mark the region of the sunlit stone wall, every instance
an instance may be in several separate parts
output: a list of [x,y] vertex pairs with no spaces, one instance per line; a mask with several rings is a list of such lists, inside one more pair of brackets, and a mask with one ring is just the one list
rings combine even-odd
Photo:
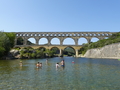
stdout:
[[75,41],[75,45],[78,45],[78,39],[82,37],[86,38],[87,42],[90,43],[91,42],[91,38],[95,37],[99,39],[103,39],[110,36],[114,33],[116,32],[14,32],[16,33],[15,46],[17,41],[17,40],[19,37],[23,38],[24,42],[24,46],[25,45],[27,44],[27,40],[30,38],[34,38],[36,41],[36,45],[38,45],[39,39],[44,38],[46,38],[48,41],[48,45],[51,45],[50,41],[54,38],[56,37],[57,38],[60,40],[60,45],[63,45],[63,40],[69,37],[70,38],[71,38]]

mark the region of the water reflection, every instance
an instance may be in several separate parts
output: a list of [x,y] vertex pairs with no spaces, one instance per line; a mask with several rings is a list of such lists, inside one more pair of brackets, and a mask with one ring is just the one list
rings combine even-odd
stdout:
[[[55,58],[51,58],[46,61],[46,59],[40,59],[26,60],[22,60],[22,66],[19,64],[21,60],[1,60],[0,63],[0,89],[3,90],[9,90],[7,89],[14,90],[22,89],[25,90],[69,90],[93,90],[119,90],[120,88],[119,84],[120,82],[120,76],[119,78],[120,72],[120,61],[113,59],[95,59],[83,58],[65,57],[61,58],[57,57]],[[61,66],[56,68],[56,64],[58,61],[60,65],[60,61],[64,59],[65,61],[65,67],[61,67]],[[43,68],[36,68],[36,64],[37,62],[41,62],[43,66],[41,67]],[[74,60],[74,64],[73,62]],[[9,81],[9,85],[8,83]]]

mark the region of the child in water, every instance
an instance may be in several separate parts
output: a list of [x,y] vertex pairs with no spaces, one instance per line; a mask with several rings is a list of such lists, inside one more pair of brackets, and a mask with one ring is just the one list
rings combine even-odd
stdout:
[[40,63],[39,66],[42,67],[42,63]]
[[37,69],[38,68],[40,67],[40,63],[38,62],[36,65]]
[[56,63],[56,68],[60,67],[59,66],[59,63]]

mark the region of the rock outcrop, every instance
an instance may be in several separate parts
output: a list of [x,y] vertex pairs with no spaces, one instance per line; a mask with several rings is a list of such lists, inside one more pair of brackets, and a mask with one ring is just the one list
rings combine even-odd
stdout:
[[11,51],[9,52],[7,57],[5,58],[8,59],[16,59],[20,58],[20,54],[19,50],[11,49],[13,50],[9,50]]
[[85,54],[84,57],[91,58],[109,58],[120,59],[120,43],[114,43],[114,44],[103,46],[105,47],[93,49],[89,49]]

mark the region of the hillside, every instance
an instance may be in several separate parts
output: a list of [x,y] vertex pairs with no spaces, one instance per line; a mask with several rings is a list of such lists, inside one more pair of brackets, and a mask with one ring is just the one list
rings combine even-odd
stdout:
[[116,43],[108,45],[107,45],[101,48],[91,49],[87,50],[87,51],[84,56],[84,57],[91,58],[109,58],[120,59],[120,43]]
[[85,44],[79,52],[80,53],[84,55],[84,57],[91,58],[111,58],[120,59],[120,32],[113,34],[112,36],[107,39],[100,40],[96,42],[92,43],[92,42],[89,44]]
[[112,36],[107,39],[103,39],[96,42],[92,42],[89,44],[84,44],[80,51],[79,50],[79,54],[83,54],[84,55],[85,54],[87,50],[97,48],[101,48],[107,45],[114,44],[115,43],[119,43],[120,41],[120,32],[113,34]]

